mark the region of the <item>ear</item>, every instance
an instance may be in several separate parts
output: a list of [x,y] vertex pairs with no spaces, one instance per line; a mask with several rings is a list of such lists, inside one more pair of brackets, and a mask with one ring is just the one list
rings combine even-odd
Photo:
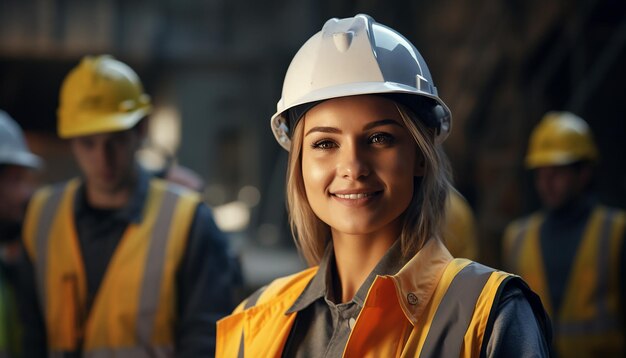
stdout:
[[414,169],[414,176],[416,177],[420,177],[424,176],[425,172],[425,160],[424,156],[420,153],[416,158],[415,160]]

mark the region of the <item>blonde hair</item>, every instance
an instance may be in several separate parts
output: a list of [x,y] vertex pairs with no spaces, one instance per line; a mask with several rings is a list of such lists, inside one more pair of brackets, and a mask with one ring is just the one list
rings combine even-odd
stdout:
[[[414,179],[414,190],[412,199],[403,215],[403,225],[400,238],[402,254],[406,258],[411,257],[419,251],[426,241],[433,237],[440,237],[441,229],[445,216],[445,204],[451,187],[450,180],[450,166],[447,157],[440,146],[434,145],[434,129],[426,127],[407,107],[396,102],[396,106],[404,125],[414,139],[424,159],[425,170],[423,177]],[[319,263],[326,247],[331,238],[330,227],[317,217],[310,206],[307,198],[302,175],[302,151],[304,116],[295,127],[291,141],[291,149],[289,154],[287,174],[287,200],[291,229],[294,240],[299,251],[309,265],[313,266]]]

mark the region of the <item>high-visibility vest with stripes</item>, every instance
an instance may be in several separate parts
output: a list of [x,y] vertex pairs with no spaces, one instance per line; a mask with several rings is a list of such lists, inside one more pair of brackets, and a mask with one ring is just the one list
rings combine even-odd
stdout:
[[540,238],[540,228],[544,220],[543,215],[538,213],[513,223],[506,229],[504,247],[504,257],[509,270],[521,276],[540,297],[548,314],[552,317],[557,355],[564,357],[621,357],[625,355],[624,339],[625,335],[621,313],[624,308],[624,300],[619,291],[619,272],[620,256],[626,224],[626,212],[601,206],[597,206],[592,212],[587,223],[568,277],[562,303],[558,312],[554,312],[544,266],[544,257],[549,260],[551,256],[559,253],[545,253],[541,251]]
[[74,197],[81,181],[75,179],[62,186],[44,188],[36,193],[29,206],[24,229],[25,246],[35,268],[35,277],[46,328],[48,349],[51,357],[62,357],[65,352],[82,351],[84,357],[173,357],[173,343],[176,308],[175,274],[184,254],[189,230],[199,199],[195,194],[157,179],[151,179],[140,222],[129,224],[113,254],[89,312],[87,312],[87,282],[82,256],[74,219]]
[[[525,293],[535,297],[531,303],[539,312],[544,313],[538,300],[518,277],[492,269],[466,259],[453,259],[446,266],[429,301],[422,303],[425,307],[419,318],[415,319],[405,312],[400,302],[408,299],[410,304],[420,304],[418,296],[403,297],[402,281],[393,276],[377,276],[370,289],[345,347],[343,357],[478,357],[486,350],[485,331],[493,326],[495,314],[491,314],[497,307],[497,299],[506,281],[514,280]],[[230,316],[218,321],[217,345],[216,358],[252,357],[280,357],[295,320],[297,312],[285,314],[317,272],[318,266],[294,275],[276,280],[264,289],[260,290],[245,301]]]

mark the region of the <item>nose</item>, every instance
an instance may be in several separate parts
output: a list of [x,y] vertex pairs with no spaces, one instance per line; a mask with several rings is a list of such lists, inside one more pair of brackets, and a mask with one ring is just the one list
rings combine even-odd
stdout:
[[106,167],[111,167],[114,157],[113,153],[114,153],[113,147],[112,143],[108,142],[100,143],[96,148],[96,156],[101,166]]
[[339,151],[337,166],[337,175],[343,178],[351,180],[357,180],[368,176],[371,172],[370,165],[367,156],[366,150],[358,145],[358,143],[346,143]]

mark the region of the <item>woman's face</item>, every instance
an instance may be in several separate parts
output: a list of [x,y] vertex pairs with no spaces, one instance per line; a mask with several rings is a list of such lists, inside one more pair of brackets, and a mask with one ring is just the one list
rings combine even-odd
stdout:
[[423,175],[423,159],[418,154],[417,144],[403,124],[394,102],[378,96],[363,95],[331,99],[318,104],[305,114],[304,123],[302,158],[302,175],[309,204],[316,215],[331,228],[334,234],[368,235],[386,232],[397,236],[400,232],[401,226],[400,216],[407,208],[412,199],[414,187],[414,177]]

